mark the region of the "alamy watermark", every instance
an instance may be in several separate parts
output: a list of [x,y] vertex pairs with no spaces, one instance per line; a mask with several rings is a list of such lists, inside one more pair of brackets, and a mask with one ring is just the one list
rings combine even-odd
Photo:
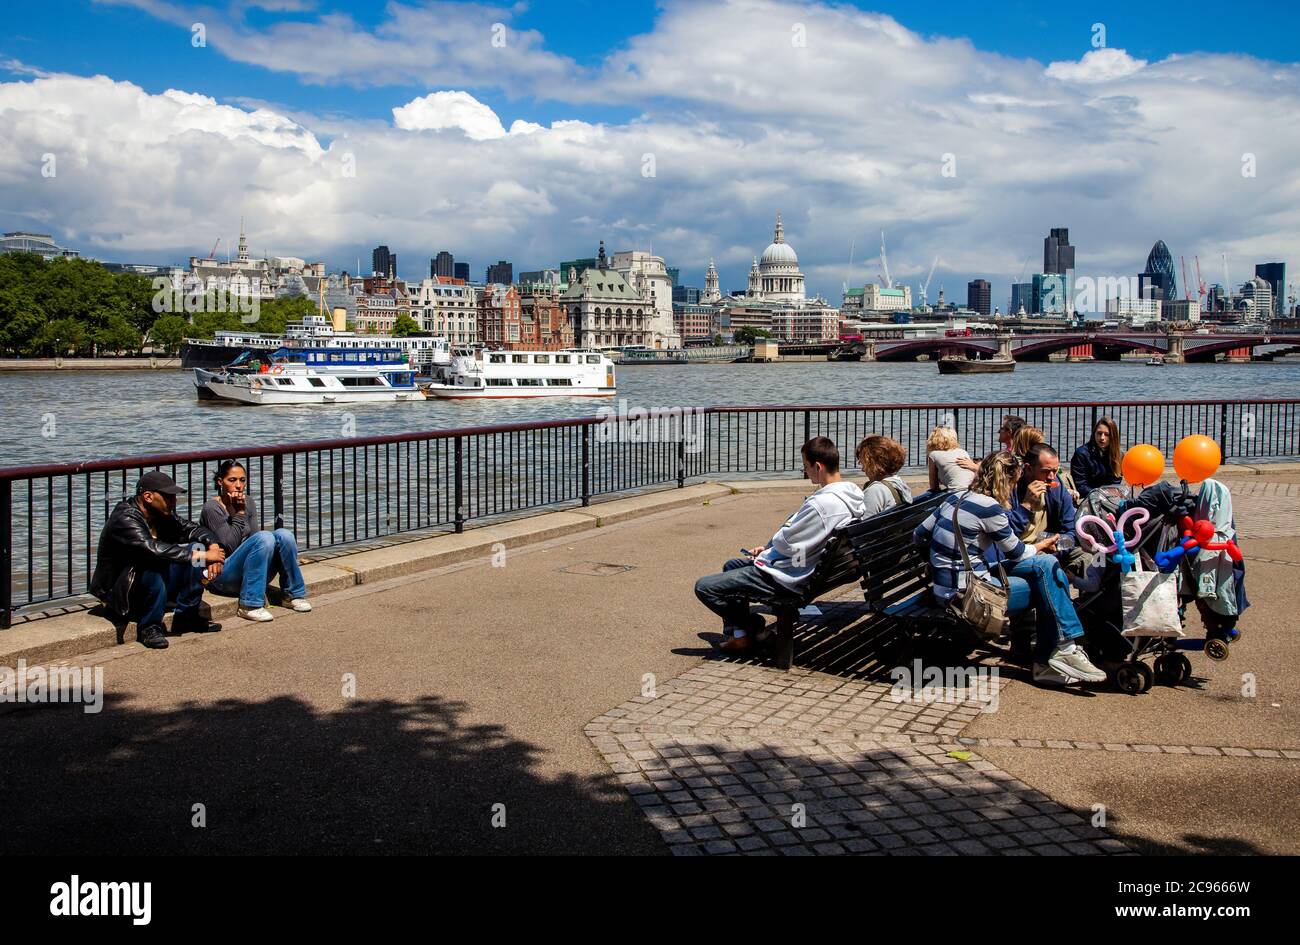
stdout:
[[616,407],[606,405],[597,409],[598,424],[595,429],[596,442],[601,443],[617,442],[621,443],[684,442],[686,453],[700,453],[704,448],[705,426],[705,409],[693,407],[673,407],[629,408],[626,398],[620,398]]
[[252,293],[222,288],[203,290],[193,288],[188,290],[178,287],[168,277],[156,277],[153,281],[154,295],[151,306],[156,315],[168,314],[187,315],[211,312],[224,312],[239,313],[242,324],[256,324],[260,319],[260,298]]
[[972,666],[965,667],[925,666],[920,659],[915,659],[911,665],[896,666],[889,671],[892,683],[890,694],[893,701],[917,704],[944,704],[979,703],[981,712],[992,714],[997,711],[999,704],[999,672],[996,667]]
[[85,714],[97,714],[103,709],[103,667],[52,666],[47,668],[42,666],[29,667],[24,659],[18,659],[17,669],[0,665],[0,703],[82,703]]

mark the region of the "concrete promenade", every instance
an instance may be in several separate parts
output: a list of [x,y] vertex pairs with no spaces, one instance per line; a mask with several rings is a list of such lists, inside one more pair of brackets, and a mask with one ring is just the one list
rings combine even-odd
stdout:
[[87,358],[12,358],[0,359],[0,373],[63,370],[90,371],[141,370],[176,370],[181,368],[180,357],[160,354],[155,356]]
[[0,705],[0,737],[10,762],[0,774],[3,852],[664,853],[1300,853],[1300,696],[1294,614],[1300,609],[1300,471],[1294,467],[1226,468],[1246,551],[1252,607],[1227,663],[1192,654],[1192,683],[1131,698],[1111,690],[1043,691],[991,654],[980,665],[1001,670],[995,688],[952,703],[916,704],[890,698],[888,644],[863,627],[861,597],[848,587],[803,625],[793,673],[711,655],[718,626],[692,595],[693,582],[745,545],[763,541],[805,493],[804,482],[704,484],[321,561],[308,569],[316,611],[255,625],[230,617],[222,634],[173,638],[166,652],[115,644],[102,619],[77,612],[0,633],[0,666],[24,658],[103,666],[106,696],[98,715],[72,705]]

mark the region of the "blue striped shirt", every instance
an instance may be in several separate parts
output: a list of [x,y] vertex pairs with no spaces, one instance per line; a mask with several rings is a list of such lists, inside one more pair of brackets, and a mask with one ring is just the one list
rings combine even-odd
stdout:
[[991,548],[996,548],[1006,562],[1015,562],[1035,554],[1035,548],[1022,542],[1012,530],[1005,509],[991,497],[973,492],[963,492],[949,495],[914,532],[914,539],[928,544],[934,596],[942,600],[950,599],[965,585],[965,566],[953,527],[953,507],[959,503],[958,521],[971,563],[971,569],[979,578],[1000,585],[997,578],[991,574],[984,553]]

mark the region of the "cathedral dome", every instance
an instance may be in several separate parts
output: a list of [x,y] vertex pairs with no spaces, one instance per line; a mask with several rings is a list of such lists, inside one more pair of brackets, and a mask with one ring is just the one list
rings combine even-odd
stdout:
[[778,214],[775,229],[773,242],[763,252],[761,259],[762,265],[779,265],[798,266],[797,255],[791,246],[785,242],[783,226],[780,214]]

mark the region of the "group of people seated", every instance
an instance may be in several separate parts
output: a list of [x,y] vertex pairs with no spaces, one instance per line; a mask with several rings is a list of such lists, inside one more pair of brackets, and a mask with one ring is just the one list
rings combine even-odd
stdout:
[[176,497],[187,492],[161,470],[142,474],[133,495],[115,506],[100,534],[90,590],[119,620],[137,623],[137,640],[147,648],[161,649],[169,646],[163,620],[169,603],[175,604],[171,633],[220,631],[221,627],[200,611],[205,589],[224,595],[239,596],[238,616],[257,622],[271,622],[273,615],[267,606],[267,586],[278,574],[282,605],[298,613],[311,611],[293,534],[287,529],[262,530],[257,508],[248,490],[247,470],[234,459],[221,461],[213,478],[214,491],[202,508],[199,522],[185,520],[176,513]]
[[[942,603],[954,597],[974,578],[1006,587],[1010,614],[1034,608],[1036,616],[1033,679],[1042,686],[1104,681],[1107,675],[1093,664],[1078,641],[1085,635],[1070,593],[1071,577],[1055,550],[1061,536],[1074,532],[1077,503],[1092,490],[1121,482],[1119,432],[1112,418],[1098,418],[1087,441],[1074,452],[1068,472],[1042,431],[1016,416],[1005,416],[998,432],[999,446],[977,462],[962,447],[954,430],[940,425],[926,441],[930,490],[950,493],[915,531],[914,538],[928,546],[933,596]],[[855,453],[866,480],[861,487],[841,477],[839,451],[830,439],[818,436],[802,446],[804,474],[817,488],[763,546],[750,548],[725,563],[722,572],[699,579],[694,590],[700,601],[723,620],[723,652],[744,653],[768,636],[764,617],[752,609],[800,592],[811,578],[829,538],[837,529],[913,500],[906,483],[897,475],[907,462],[904,446],[887,436],[869,436],[860,442]]]

